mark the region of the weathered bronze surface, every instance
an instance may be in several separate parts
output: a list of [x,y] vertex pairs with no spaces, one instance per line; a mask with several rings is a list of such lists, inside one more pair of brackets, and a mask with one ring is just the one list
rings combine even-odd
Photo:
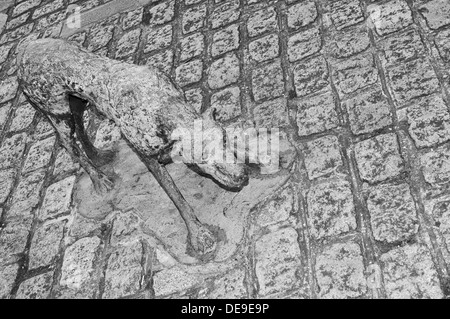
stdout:
[[[212,128],[223,130],[210,115],[201,116],[186,102],[182,93],[169,78],[152,67],[129,64],[96,55],[63,40],[53,39],[41,39],[20,43],[17,49],[18,57],[20,86],[31,104],[37,109],[46,115],[56,131],[62,145],[69,153],[88,173],[97,191],[103,193],[110,191],[114,186],[113,178],[98,169],[111,155],[95,148],[85,132],[83,125],[83,113],[88,108],[92,108],[115,123],[120,129],[123,137],[142,160],[177,207],[187,226],[191,243],[196,252],[202,255],[214,253],[216,245],[215,237],[196,217],[192,209],[178,189],[162,163],[162,159],[181,141],[172,139],[172,132],[179,127],[192,130],[196,120],[203,119],[203,129]],[[202,172],[210,176],[224,186],[230,188],[241,188],[248,178],[242,164],[227,164],[214,161],[213,162],[193,164]],[[77,138],[81,143],[81,148],[77,143]]]

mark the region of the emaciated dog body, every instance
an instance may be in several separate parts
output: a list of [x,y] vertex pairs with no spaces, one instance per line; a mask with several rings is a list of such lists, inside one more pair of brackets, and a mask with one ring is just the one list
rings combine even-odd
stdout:
[[[163,159],[180,141],[171,139],[172,132],[179,127],[191,129],[196,120],[203,119],[203,128],[223,128],[210,116],[201,116],[185,101],[183,93],[166,76],[150,66],[139,66],[114,60],[91,53],[67,41],[56,39],[42,39],[20,42],[17,49],[19,84],[30,103],[46,116],[56,131],[62,145],[89,175],[97,192],[101,193],[110,191],[114,185],[114,180],[99,169],[110,154],[95,148],[85,132],[83,125],[83,113],[88,107],[114,122],[120,129],[123,137],[142,160],[177,207],[187,226],[190,242],[196,252],[202,255],[214,252],[216,245],[216,241],[212,233],[198,220],[193,211],[176,186],[163,164]],[[200,171],[208,175],[226,187],[239,189],[247,181],[247,175],[243,164],[228,164],[217,161],[203,163],[193,163]],[[76,143],[80,141],[81,147]]]

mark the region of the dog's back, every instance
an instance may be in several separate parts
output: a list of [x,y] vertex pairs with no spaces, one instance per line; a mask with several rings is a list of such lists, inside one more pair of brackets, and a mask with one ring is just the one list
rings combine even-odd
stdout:
[[42,39],[21,43],[18,47],[19,80],[24,91],[28,98],[43,111],[49,114],[60,116],[70,115],[70,110],[67,101],[68,93],[87,101],[100,112],[120,126],[123,136],[143,153],[150,156],[158,153],[161,148],[167,145],[170,135],[174,129],[181,126],[190,128],[195,119],[200,117],[184,100],[182,94],[168,78],[153,68],[145,66],[139,66],[101,57],[63,40],[53,39]]

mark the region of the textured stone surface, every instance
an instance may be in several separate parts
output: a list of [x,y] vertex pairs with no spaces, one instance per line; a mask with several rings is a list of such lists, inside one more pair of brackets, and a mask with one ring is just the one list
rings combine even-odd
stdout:
[[247,24],[247,28],[249,36],[253,37],[267,32],[276,30],[277,26],[277,14],[273,6],[268,8],[260,10],[252,14],[249,18]]
[[125,34],[121,37],[117,44],[116,58],[119,59],[124,58],[132,54],[136,51],[139,44],[140,37],[141,33],[141,29],[136,29]]
[[174,52],[169,49],[162,52],[149,57],[146,62],[146,64],[155,67],[161,71],[166,74],[169,74],[171,70],[173,62],[173,53]]
[[412,24],[412,14],[406,1],[402,0],[394,0],[386,3],[380,4],[373,4],[368,7],[368,13],[377,33],[383,36],[393,32],[398,31]]
[[272,34],[256,40],[249,43],[249,49],[250,55],[252,59],[258,62],[262,62],[273,58],[278,57],[280,49],[279,48],[279,40],[277,35]]
[[33,17],[34,19],[54,11],[58,9],[63,5],[64,1],[62,0],[54,0],[44,5],[40,6],[36,9],[34,10]]
[[[25,13],[9,21],[6,26],[6,29],[13,29],[23,24],[27,20],[30,15],[29,11],[28,13]],[[0,29],[2,29],[1,26]]]
[[0,150],[0,169],[8,168],[14,165],[19,161],[20,161],[25,149],[27,139],[27,135],[24,133],[16,134],[9,138],[5,139],[1,145]]
[[124,247],[120,248],[116,251],[112,253],[108,260],[108,264],[105,275],[105,291],[102,297],[109,299],[122,297],[134,294],[141,288],[141,284],[143,271],[141,264],[143,250],[140,242]]
[[114,221],[112,231],[111,240],[111,244],[115,246],[122,244],[127,244],[136,240],[140,234],[140,230],[139,225],[141,221],[137,215],[131,211],[130,212],[124,213],[119,214]]
[[238,80],[240,75],[239,60],[235,54],[230,54],[213,62],[210,67],[208,71],[208,84],[210,88],[214,89],[218,89],[226,86],[230,84],[234,83]]
[[385,180],[397,176],[403,170],[403,161],[400,155],[396,135],[391,133],[378,136],[356,144],[355,149],[355,155],[359,172],[361,178],[369,182],[376,182]]
[[59,215],[68,213],[70,208],[72,191],[75,181],[75,176],[71,176],[63,180],[53,184],[48,187],[45,195],[41,210],[40,209],[39,216],[42,221],[43,220],[59,216]]
[[21,283],[18,291],[16,295],[16,299],[45,299],[49,297],[50,292],[52,285],[53,279],[53,275],[52,271],[38,276],[28,279]]
[[239,46],[239,38],[240,40],[239,31],[239,26],[236,24],[227,27],[214,33],[211,47],[210,51],[212,56],[214,57],[238,48]]
[[239,2],[238,0],[231,0],[215,8],[212,12],[210,16],[211,26],[213,29],[225,26],[235,21],[240,17]]
[[70,155],[69,155],[65,149],[60,148],[59,152],[57,152],[57,153],[54,165],[54,169],[53,173],[55,176],[59,176],[64,174],[70,172],[76,171],[79,167],[79,164],[74,162]]
[[449,63],[450,61],[450,30],[445,30],[441,32],[440,32],[436,38],[435,43],[439,51],[441,57],[445,62]]
[[434,204],[431,208],[431,212],[428,211],[433,218],[435,222],[435,226],[438,227],[440,233],[444,238],[445,243],[448,248],[450,245],[450,208],[449,206],[450,202],[445,200],[446,201],[441,201]]
[[414,30],[409,30],[404,33],[393,35],[388,37],[384,40],[379,43],[379,46],[381,50],[381,58],[384,65],[388,66],[406,62],[411,61],[416,59],[425,53],[425,49],[418,33]]
[[79,46],[83,46],[83,45],[85,42],[87,37],[87,33],[85,32],[80,32],[82,33],[77,33],[73,35],[68,38],[69,41],[77,43]]
[[34,23],[28,23],[26,24],[21,26],[13,30],[6,33],[3,33],[3,35],[0,39],[0,44],[2,44],[14,41],[29,35],[33,29]]
[[430,254],[426,247],[417,244],[409,246],[400,247],[382,255],[380,259],[383,264],[383,274],[387,296],[390,298],[398,298],[405,299],[416,298],[425,299],[430,298],[434,299],[438,298],[442,298],[443,294],[440,288],[435,267]]
[[368,48],[370,44],[370,40],[366,30],[363,28],[354,28],[356,29],[347,30],[340,32],[332,33],[329,37],[325,39],[324,44],[328,49],[331,55],[335,58],[346,58],[356,54],[362,52]]
[[[3,1],[0,5],[0,11],[4,11],[14,4],[14,1],[12,0],[7,0]],[[5,17],[5,22],[8,16],[4,13],[2,13]]]
[[313,93],[317,92],[325,88],[329,83],[328,77],[329,73],[326,61],[322,56],[315,58],[309,60],[309,61],[297,64],[294,69],[293,72],[295,89],[298,96],[304,96]]
[[10,126],[9,129],[10,132],[14,132],[23,130],[29,127],[33,120],[36,113],[36,112],[28,103],[20,106],[15,110],[14,116]]
[[312,236],[317,239],[343,234],[356,229],[355,210],[350,185],[347,181],[334,181],[317,185],[310,190],[307,197],[308,206],[309,222],[311,229]]
[[22,169],[22,173],[27,173],[46,166],[49,162],[52,155],[53,150],[56,138],[53,136],[46,139],[39,141],[32,145],[29,151],[23,167]]
[[406,64],[391,68],[387,73],[393,95],[398,104],[401,105],[419,96],[428,95],[434,91],[438,90],[438,80],[434,71],[430,64],[426,61],[415,60]]
[[14,282],[16,278],[18,269],[20,267],[16,264],[11,264],[13,265],[8,265],[3,267],[0,271],[1,276],[0,277],[0,298],[4,299],[8,298],[13,287]]
[[296,288],[296,276],[301,256],[297,243],[297,234],[293,228],[287,228],[265,236],[256,242],[255,248],[256,266],[256,274],[258,278],[259,286],[259,295],[264,296],[269,296],[278,293],[282,293],[287,290],[291,290]]
[[28,1],[23,1],[14,7],[12,14],[13,17],[17,16],[28,10],[29,10],[32,8],[34,8],[40,4],[41,4],[42,0],[26,0]]
[[419,6],[419,11],[423,16],[427,24],[430,29],[434,30],[447,25],[450,24],[450,5],[447,1],[443,0],[433,0],[426,3],[420,7]]
[[43,31],[47,34],[53,34],[53,32],[50,26],[51,26],[58,22],[62,21],[65,17],[65,12],[63,11],[59,11],[41,18],[36,24],[35,26],[35,30],[41,30],[48,29],[45,31]]
[[179,85],[184,86],[197,82],[201,80],[202,74],[203,65],[201,60],[194,60],[189,62],[188,62],[179,66],[176,70],[176,79],[179,84]]
[[142,22],[141,21],[143,16],[143,12],[144,12],[143,8],[138,8],[138,9],[127,12],[125,16],[122,21],[122,26],[124,30],[126,30],[138,25]]
[[359,1],[355,0],[339,0],[330,2],[329,9],[332,21],[335,27],[339,30],[355,24],[364,20],[363,12]]
[[212,95],[211,100],[211,105],[216,111],[216,119],[219,121],[226,121],[235,118],[241,114],[240,91],[239,87],[230,87],[216,93]]
[[175,1],[171,0],[173,1],[165,1],[156,5],[152,6],[149,10],[150,21],[149,22],[150,25],[158,25],[163,24],[172,20],[174,16],[174,7]]
[[337,127],[339,122],[335,108],[335,101],[331,93],[330,92],[323,94],[306,99],[299,99],[296,103],[298,106],[297,118],[298,134],[302,136],[306,136],[314,133],[318,133],[324,131]]
[[307,143],[304,151],[305,157],[305,164],[308,175],[311,180],[335,172],[337,168],[343,165],[341,158],[338,139],[334,136],[324,136],[326,137],[319,138]]
[[190,288],[199,282],[196,276],[184,272],[180,269],[176,267],[171,268],[163,270],[155,274],[153,278],[154,282],[153,285],[156,297],[165,295]]
[[311,1],[307,1],[307,2],[295,4],[289,7],[288,8],[287,19],[288,27],[291,29],[298,29],[302,27],[306,26],[315,21],[318,15],[316,6],[315,2]]
[[206,5],[202,4],[188,9],[183,13],[182,24],[182,31],[185,35],[186,34],[199,30],[203,27],[205,23],[206,11]]
[[294,207],[294,195],[293,191],[291,187],[286,187],[281,191],[274,195],[271,199],[261,210],[258,215],[257,220],[258,224],[262,226],[266,226],[278,223],[287,220],[293,211]]
[[68,230],[66,233],[71,237],[75,239],[79,239],[85,237],[87,237],[91,235],[100,233],[104,228],[105,222],[87,218],[78,213],[76,213],[71,222],[67,225]]
[[8,56],[8,55],[11,51],[13,44],[8,44],[10,45],[4,45],[0,47],[0,63],[1,63],[5,62]]
[[60,284],[71,289],[82,289],[84,285],[88,285],[94,270],[94,262],[97,251],[100,247],[100,239],[97,237],[92,237],[79,240],[67,248],[65,252],[61,273]]
[[428,147],[450,140],[450,115],[446,105],[440,96],[433,96],[416,103],[408,108],[407,114],[410,134],[414,140],[417,147]]
[[316,53],[320,50],[322,46],[322,42],[319,30],[315,28],[297,33],[288,38],[288,56],[290,62],[294,62],[302,59],[312,55]]
[[450,150],[447,144],[438,148],[430,150],[430,151],[423,154],[420,159],[423,174],[426,181],[431,184],[438,184],[447,183],[450,179]]
[[372,230],[375,240],[390,243],[405,241],[418,232],[418,219],[413,199],[410,192],[408,185],[402,184],[394,186],[384,186],[370,191],[367,201],[367,205],[370,213]]
[[257,69],[253,70],[252,75],[253,94],[255,101],[261,101],[267,99],[274,98],[279,96],[283,94],[284,89],[283,76],[283,71],[279,61],[275,60],[275,62],[273,62]]
[[377,82],[378,76],[375,64],[371,55],[365,55],[342,62],[338,62],[333,70],[333,74],[339,94],[341,98],[346,95],[368,86]]
[[55,131],[51,125],[48,120],[43,117],[40,117],[36,126],[33,133],[35,139],[39,140],[41,139],[45,139],[46,137],[55,136]]
[[20,221],[23,217],[27,218],[31,217],[33,213],[33,209],[36,208],[39,203],[40,199],[40,192],[44,182],[45,174],[45,170],[38,170],[29,174],[25,177],[22,177],[19,182],[12,195],[11,205],[7,217],[6,216],[7,221]]
[[16,92],[18,87],[17,78],[15,77],[8,77],[10,78],[3,79],[1,80],[0,85],[0,103],[2,103],[12,99],[16,94]]
[[27,218],[19,221],[11,222],[7,222],[5,226],[2,227],[2,231],[0,235],[0,250],[2,251],[2,255],[0,257],[0,264],[4,265],[14,263],[12,262],[17,262],[20,257],[20,255],[24,252],[27,242],[31,226],[31,219]]
[[10,114],[11,108],[11,104],[9,103],[7,103],[1,107],[0,108],[0,132],[4,130],[2,129],[5,129],[6,121],[7,123]]
[[35,232],[32,240],[31,245],[29,257],[30,258],[29,265],[30,269],[32,269],[51,264],[57,256],[59,252],[61,242],[63,238],[64,231],[65,221],[60,221],[56,222],[50,223],[40,225]]
[[181,47],[181,52],[180,59],[183,61],[198,56],[202,54],[204,49],[204,37],[202,33],[196,33],[189,36],[183,38],[180,43]]
[[90,29],[89,35],[90,41],[89,40],[88,50],[95,51],[107,45],[111,40],[113,36],[115,20],[114,20],[109,23],[108,22],[102,23],[95,25]]
[[356,97],[348,100],[343,103],[349,115],[350,125],[351,129],[354,134],[362,134],[372,132],[383,128],[392,124],[392,115],[390,111],[388,101],[385,95],[381,91],[377,90],[375,91],[370,91],[360,94]]
[[287,105],[285,97],[281,97],[276,99],[267,101],[257,105],[253,109],[253,117],[254,123],[256,127],[267,128],[280,128],[286,126],[288,122],[287,115]]
[[14,181],[15,174],[15,170],[14,169],[10,169],[8,170],[0,171],[0,204],[4,204],[6,201],[12,189]]
[[318,290],[318,294],[320,298],[330,299],[341,298],[354,298],[363,297],[366,293],[366,281],[364,275],[364,265],[360,247],[357,243],[350,242],[348,243],[339,243],[326,248],[323,252],[319,254],[316,260],[315,273],[317,278]]
[[200,295],[199,298],[218,299],[228,298],[233,299],[239,299],[246,298],[247,294],[245,286],[245,272],[242,270],[235,270],[220,277],[215,280],[213,285],[211,289],[204,295]]
[[202,89],[200,88],[193,88],[195,89],[186,90],[185,93],[185,97],[187,102],[194,107],[195,110],[200,113],[202,108],[203,102],[203,96]]

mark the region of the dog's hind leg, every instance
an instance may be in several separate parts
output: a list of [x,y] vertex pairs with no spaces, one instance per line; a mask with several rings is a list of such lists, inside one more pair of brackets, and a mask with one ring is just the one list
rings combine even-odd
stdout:
[[111,162],[114,156],[114,151],[103,151],[98,149],[93,145],[88,136],[86,132],[84,127],[83,116],[88,104],[89,103],[75,96],[69,95],[69,106],[74,119],[75,129],[76,134],[86,154],[96,167],[100,167],[109,162]]
[[100,194],[104,194],[112,189],[115,183],[99,169],[92,162],[83,152],[77,144],[74,135],[75,126],[73,117],[70,115],[63,119],[58,118],[49,114],[45,114],[54,128],[59,138],[62,147],[67,151],[74,161],[78,162],[81,166],[89,175],[94,185],[96,192]]
[[189,235],[189,239],[192,246],[197,252],[204,255],[215,251],[216,245],[216,241],[214,236],[196,217],[191,207],[187,202],[179,190],[166,169],[163,165],[159,163],[157,159],[140,155],[141,158],[160,185],[162,187],[178,209],[187,227]]

